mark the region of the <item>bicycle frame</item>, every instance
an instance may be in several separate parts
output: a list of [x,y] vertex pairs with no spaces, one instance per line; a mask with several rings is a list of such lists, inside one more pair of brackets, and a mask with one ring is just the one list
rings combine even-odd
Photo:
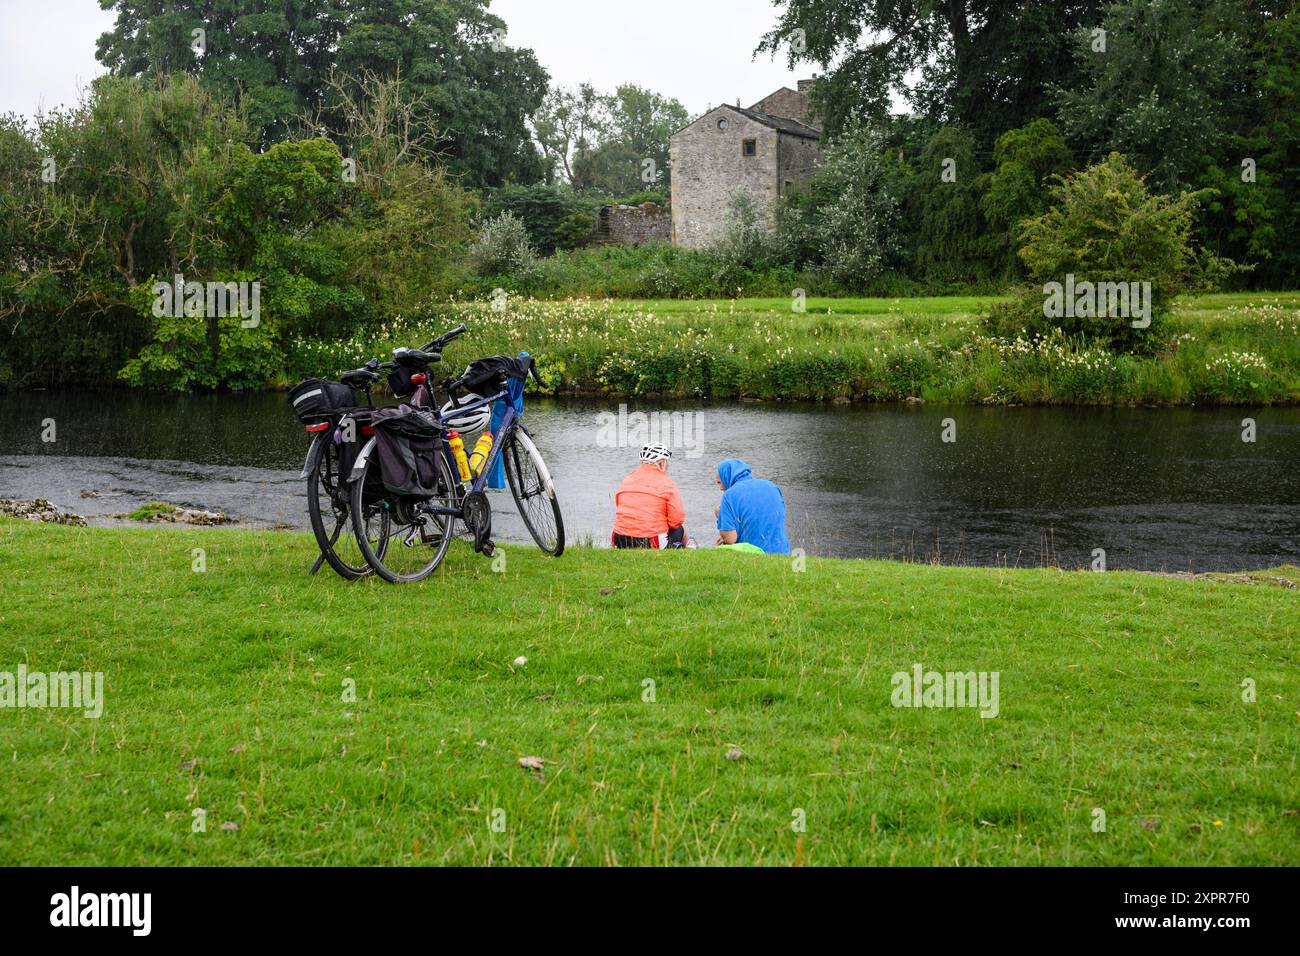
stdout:
[[[462,406],[457,406],[453,414],[457,415],[475,410],[504,399],[507,403],[505,412],[499,425],[493,446],[482,468],[466,494],[484,491],[490,474],[500,456],[506,439],[513,430],[518,419],[513,403],[509,399],[508,390],[503,389],[496,394]],[[453,475],[458,475],[458,466],[448,438],[445,432],[442,439],[442,453]],[[449,508],[426,505],[424,509],[427,513],[460,516],[460,508]],[[441,414],[437,412],[440,422],[444,421]]]

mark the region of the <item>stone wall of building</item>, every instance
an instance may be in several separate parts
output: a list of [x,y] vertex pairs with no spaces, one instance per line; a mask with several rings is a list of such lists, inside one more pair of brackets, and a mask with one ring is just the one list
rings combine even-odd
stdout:
[[813,126],[819,125],[812,116],[809,96],[813,80],[799,80],[797,90],[783,87],[753,105],[751,109],[771,115],[795,119]]
[[[676,244],[690,248],[705,247],[721,236],[732,197],[736,190],[743,189],[765,217],[769,226],[774,226],[779,187],[779,137],[777,131],[727,107],[717,107],[674,135],[670,144],[672,169],[671,192],[672,239]],[[755,155],[744,156],[743,145],[746,140],[754,140]]]
[[638,206],[620,205],[606,205],[597,210],[590,245],[618,244],[636,246],[649,242],[670,242],[672,234],[672,223],[670,209],[648,202]]
[[814,174],[821,161],[820,142],[802,137],[782,134],[779,141],[778,168],[780,179],[780,194],[783,196],[807,182]]

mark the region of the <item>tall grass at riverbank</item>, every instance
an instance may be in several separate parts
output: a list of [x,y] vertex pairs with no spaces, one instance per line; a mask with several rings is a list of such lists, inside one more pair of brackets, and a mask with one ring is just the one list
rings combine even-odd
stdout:
[[[556,559],[507,545],[504,572],[460,546],[431,580],[407,588],[305,575],[316,551],[310,535],[213,529],[79,529],[0,519],[0,670],[103,672],[103,715],[98,721],[66,709],[0,709],[5,786],[0,789],[0,863],[9,865],[236,864],[801,864],[1294,865],[1300,862],[1297,593],[1284,587],[1118,573],[958,568],[808,558],[800,571],[791,560],[706,551],[662,553],[575,549]],[[893,674],[924,670],[999,673],[998,715],[983,718],[977,709],[896,707]]]
[[411,345],[463,320],[473,329],[448,352],[451,366],[481,355],[527,349],[539,358],[550,389],[561,393],[795,400],[895,401],[912,398],[967,404],[1266,404],[1300,402],[1300,293],[1275,295],[1225,294],[1181,299],[1169,320],[1170,337],[1158,354],[1149,357],[1122,355],[1062,338],[1000,338],[987,334],[977,317],[993,299],[977,297],[910,299],[809,299],[804,312],[792,312],[790,299],[640,302],[579,300],[556,303],[509,299],[501,309],[482,302],[443,304],[419,321],[395,321],[376,334],[338,343],[299,342],[291,352],[292,379],[348,367],[397,345]]

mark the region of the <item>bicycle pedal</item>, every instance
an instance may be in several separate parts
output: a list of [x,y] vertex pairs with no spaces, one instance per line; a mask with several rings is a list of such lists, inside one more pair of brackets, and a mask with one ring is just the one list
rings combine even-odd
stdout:
[[484,556],[490,558],[495,554],[495,544],[490,540],[484,540],[481,545],[476,544],[476,550]]

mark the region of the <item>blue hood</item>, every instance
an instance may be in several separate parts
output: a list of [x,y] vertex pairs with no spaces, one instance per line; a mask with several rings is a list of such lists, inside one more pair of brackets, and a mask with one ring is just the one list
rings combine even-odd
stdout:
[[738,482],[750,478],[752,470],[748,464],[738,459],[728,459],[721,462],[718,467],[717,472],[725,491]]

